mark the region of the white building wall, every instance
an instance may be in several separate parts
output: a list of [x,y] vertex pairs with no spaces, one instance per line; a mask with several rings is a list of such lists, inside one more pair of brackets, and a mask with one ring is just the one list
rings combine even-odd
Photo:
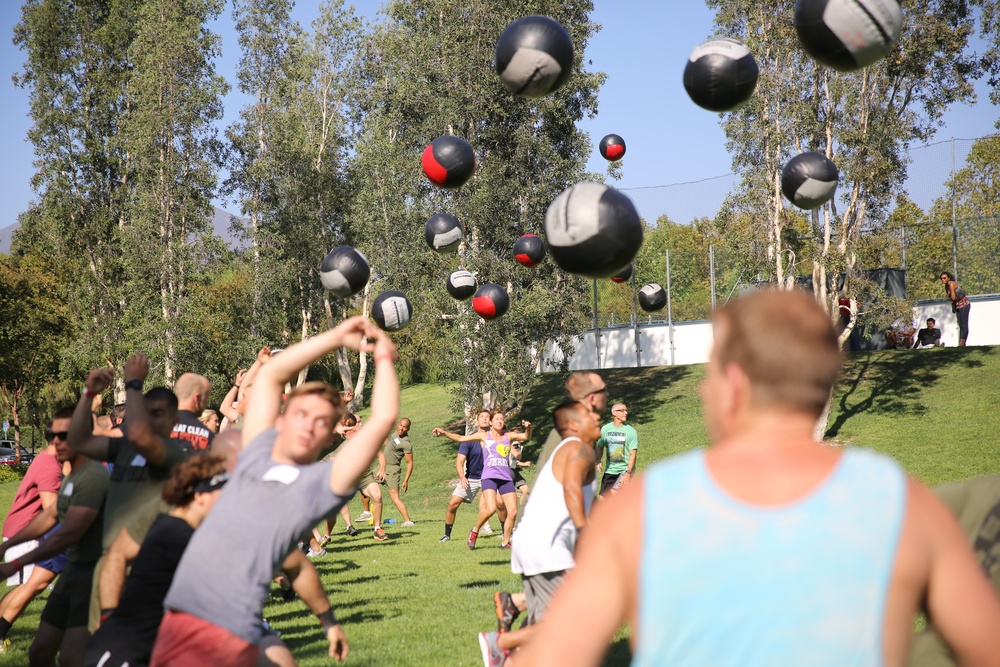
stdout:
[[[639,325],[639,363],[637,363],[635,329],[630,326],[588,331],[574,338],[575,352],[569,359],[569,370],[699,364],[707,362],[711,350],[712,338],[711,324],[706,321],[674,323]],[[969,345],[1000,345],[1000,296],[971,297]],[[928,317],[933,317],[941,331],[945,346],[954,347],[958,342],[957,320],[948,301],[926,301],[915,304],[913,325],[922,329]],[[560,349],[550,343],[542,357],[539,370],[543,372],[555,370],[562,359]]]

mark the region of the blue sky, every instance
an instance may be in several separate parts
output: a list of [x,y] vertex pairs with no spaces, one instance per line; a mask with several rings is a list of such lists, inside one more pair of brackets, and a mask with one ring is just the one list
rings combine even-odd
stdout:
[[[628,149],[623,162],[625,175],[616,186],[627,189],[641,210],[656,206],[669,210],[673,219],[686,222],[705,201],[724,195],[732,180],[715,178],[702,185],[674,189],[630,190],[634,188],[699,181],[729,173],[730,161],[717,115],[699,108],[688,99],[681,82],[683,67],[692,48],[712,35],[711,12],[697,0],[670,1],[666,0],[595,0],[594,20],[604,26],[586,49],[593,68],[604,71],[609,77],[601,92],[598,118],[582,122],[580,126],[591,134],[595,147],[590,169],[602,172],[605,164],[595,146],[603,135],[613,131],[625,137]],[[6,129],[0,137],[0,195],[5,203],[0,214],[0,229],[14,223],[34,195],[29,187],[33,156],[25,135],[30,125],[27,92],[15,88],[9,77],[23,64],[23,54],[11,43],[12,29],[19,19],[20,5],[10,0],[0,3],[0,49],[0,123]],[[977,85],[980,101],[976,106],[953,107],[935,141],[991,134],[1000,109],[989,104],[986,85]],[[944,148],[931,160],[918,161],[911,170],[916,191],[931,198],[950,165],[950,153]],[[229,8],[213,28],[223,37],[223,54],[217,70],[232,83],[239,54]],[[244,101],[235,90],[225,101],[225,125],[233,121]],[[316,14],[316,0],[299,4],[294,15],[306,27]],[[373,17],[381,3],[365,0],[355,3],[360,12]]]

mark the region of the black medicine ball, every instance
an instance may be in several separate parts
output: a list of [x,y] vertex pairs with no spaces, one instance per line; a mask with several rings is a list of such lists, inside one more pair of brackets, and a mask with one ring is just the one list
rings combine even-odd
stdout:
[[698,106],[714,112],[724,112],[736,110],[745,104],[754,92],[757,83],[759,71],[752,54],[742,43],[732,39],[723,38],[711,40],[700,45],[693,50],[685,67],[683,78],[684,87],[690,97]]
[[341,297],[347,297],[357,293],[367,284],[370,276],[370,268],[365,257],[361,252],[350,246],[340,246],[329,252],[324,258],[321,265],[320,278],[324,288]]
[[527,267],[532,268],[538,265],[545,258],[545,251],[544,244],[541,238],[534,234],[525,234],[516,241],[513,247],[515,258],[519,263]]
[[484,319],[490,320],[501,316],[506,313],[509,307],[509,297],[506,291],[500,286],[496,284],[488,283],[480,287],[475,294],[472,301],[474,311]]
[[611,133],[602,138],[599,144],[599,150],[602,156],[609,161],[615,161],[619,160],[625,155],[626,149],[626,145],[624,139],[619,135]]
[[572,71],[574,55],[572,39],[563,26],[547,16],[527,16],[508,25],[501,35],[496,45],[495,62],[496,69],[506,87],[516,95],[528,98],[541,97],[561,87],[568,79]]
[[397,331],[407,326],[412,318],[412,307],[408,299],[402,292],[391,290],[379,294],[374,300],[372,306],[372,316],[378,326],[387,331]]
[[782,169],[781,180],[782,192],[793,204],[802,209],[811,210],[823,205],[833,197],[838,183],[839,173],[834,163],[822,154],[815,152],[804,152],[791,159]]
[[454,298],[460,300],[465,300],[472,296],[476,290],[476,282],[475,278],[471,272],[464,270],[458,270],[449,275],[446,283],[446,287],[450,295]]
[[901,33],[903,19],[901,7],[896,0],[797,0],[794,10],[794,25],[801,44],[806,52],[817,61],[838,71],[849,72],[865,67],[884,57],[898,40]]
[[651,312],[660,310],[666,305],[667,299],[667,293],[661,285],[655,283],[651,283],[642,287],[638,294],[638,302],[641,309],[646,312]]
[[442,212],[436,214],[429,218],[425,226],[425,239],[429,247],[437,252],[448,253],[456,252],[464,236],[463,226],[457,218],[451,214]]

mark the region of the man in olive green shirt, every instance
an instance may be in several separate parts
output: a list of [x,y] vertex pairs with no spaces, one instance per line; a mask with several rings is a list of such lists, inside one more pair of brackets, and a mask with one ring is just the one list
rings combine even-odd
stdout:
[[[401,525],[406,527],[415,525],[410,518],[405,504],[400,497],[400,488],[405,494],[413,469],[413,460],[412,445],[408,436],[411,424],[409,418],[402,418],[398,423],[396,433],[389,436],[383,448],[386,464],[384,476],[382,483],[388,487],[390,498],[404,520]],[[400,483],[401,465],[404,458],[407,466],[406,474]]]
[[68,562],[48,599],[30,652],[33,664],[54,664],[57,653],[61,652],[65,659],[62,664],[70,664],[83,653],[90,636],[87,625],[92,580],[95,563],[100,556],[104,506],[109,484],[109,473],[103,465],[89,459],[71,447],[66,438],[74,408],[64,408],[56,413],[52,423],[58,460],[69,465],[71,471],[62,482],[55,505],[42,511],[23,529],[0,547],[1,552],[12,546],[42,535],[58,523],[61,527],[31,552],[0,566],[0,573],[5,577],[27,564],[50,558],[66,548]]

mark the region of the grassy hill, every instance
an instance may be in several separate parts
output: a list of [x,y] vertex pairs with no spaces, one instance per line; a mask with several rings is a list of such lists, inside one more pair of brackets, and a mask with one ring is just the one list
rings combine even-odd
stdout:
[[[451,407],[451,395],[444,386],[418,385],[403,389],[402,415],[411,418],[416,467],[409,492],[403,496],[417,525],[412,528],[386,525],[391,541],[376,544],[366,530],[353,539],[338,533],[328,556],[315,560],[352,646],[349,665],[481,665],[475,633],[495,627],[491,595],[496,589],[519,589],[519,581],[509,570],[509,553],[499,549],[499,538],[481,538],[479,548],[469,553],[463,540],[474,518],[473,507],[459,509],[453,542],[441,543],[443,512],[456,479],[453,460],[458,447],[448,440],[431,436],[432,427],[457,423],[461,416]],[[835,443],[875,448],[896,457],[911,474],[932,485],[984,474],[1000,474],[1000,449],[995,438],[1000,422],[993,407],[1000,396],[1000,355],[995,348],[946,349],[872,352],[850,357],[838,387],[827,436]],[[610,391],[609,401],[625,401],[640,438],[639,469],[664,456],[709,444],[702,420],[698,390],[705,368],[701,366],[602,371]],[[302,665],[328,664],[318,624],[299,601],[284,603],[273,597],[264,615],[280,631]],[[523,415],[538,426],[536,441],[526,449],[526,458],[533,460],[549,429],[548,412],[563,399],[563,375],[540,375]],[[0,658],[0,665],[23,665],[45,595],[11,630],[14,652]],[[629,651],[620,637],[605,664],[627,664]],[[0,485],[0,508],[8,508],[17,485]],[[386,499],[386,517],[401,519]],[[352,515],[361,513],[360,501],[352,501]]]

